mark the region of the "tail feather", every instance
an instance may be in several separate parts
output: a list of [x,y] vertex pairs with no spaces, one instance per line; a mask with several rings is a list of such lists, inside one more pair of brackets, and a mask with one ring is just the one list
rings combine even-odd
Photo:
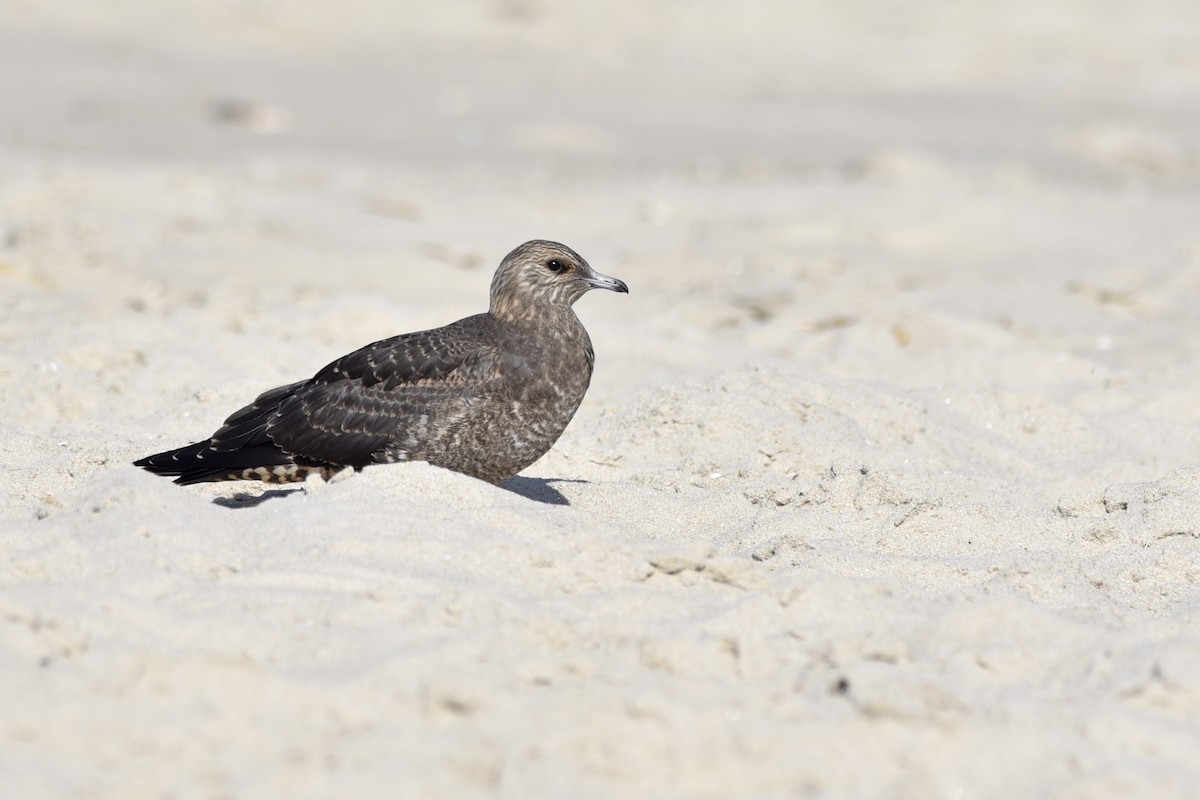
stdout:
[[303,480],[312,471],[330,472],[330,466],[292,457],[276,445],[267,434],[268,423],[278,410],[280,404],[306,382],[298,382],[273,389],[262,394],[252,403],[231,415],[211,438],[191,445],[154,454],[133,463],[157,475],[175,477],[175,483],[184,485],[212,481],[235,480],[259,480],[272,483],[279,483]]
[[262,444],[235,450],[214,450],[210,439],[188,446],[155,454],[134,462],[135,466],[141,467],[157,475],[174,477],[177,484],[185,485],[210,481],[256,479],[271,482],[285,482],[304,479],[305,474],[321,467],[310,465],[300,465],[289,455],[270,443]]

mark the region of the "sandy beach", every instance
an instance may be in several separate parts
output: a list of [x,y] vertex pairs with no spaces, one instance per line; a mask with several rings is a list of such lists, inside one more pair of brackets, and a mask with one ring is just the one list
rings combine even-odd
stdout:
[[[7,798],[1071,798],[1200,798],[1200,36],[1196,2],[963,2],[557,4],[536,0],[418,3],[18,0],[0,7],[0,791]],[[203,439],[262,390],[303,378],[361,344],[485,311],[491,274],[504,253],[528,238],[558,239],[631,288],[628,296],[594,291],[575,305],[597,351],[592,389],[552,452],[500,487],[419,463],[375,467],[332,483],[176,485],[130,466],[134,458]]]

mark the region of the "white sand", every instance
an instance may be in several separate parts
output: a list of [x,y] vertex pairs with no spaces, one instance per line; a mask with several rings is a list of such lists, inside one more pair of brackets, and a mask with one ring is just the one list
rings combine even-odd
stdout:
[[[395,6],[382,0],[314,2],[14,2],[0,6],[0,778],[4,798],[635,797],[1163,798],[1200,796],[1200,5],[1193,2],[768,3],[604,4],[588,11],[523,0]],[[529,237],[559,238],[632,287],[629,297],[594,292],[577,305],[599,354],[592,392],[556,449],[504,488],[412,463],[286,492],[239,483],[182,488],[128,466],[135,457],[202,438],[258,391],[305,376],[356,345],[483,310],[492,267],[509,248]]]

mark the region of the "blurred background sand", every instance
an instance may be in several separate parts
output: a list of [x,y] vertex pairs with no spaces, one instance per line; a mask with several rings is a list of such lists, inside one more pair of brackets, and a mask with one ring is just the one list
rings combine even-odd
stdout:
[[[1200,7],[1188,2],[631,3],[457,2],[15,2],[0,8],[0,657],[0,777],[13,797],[638,796],[1193,797],[1200,700],[1200,377]],[[594,385],[572,426],[552,453],[501,489],[416,464],[289,492],[232,484],[181,489],[127,466],[134,457],[202,438],[260,390],[300,378],[362,343],[482,311],[493,266],[513,245],[532,237],[561,239],[632,288],[628,297],[590,295],[576,306],[598,351]]]

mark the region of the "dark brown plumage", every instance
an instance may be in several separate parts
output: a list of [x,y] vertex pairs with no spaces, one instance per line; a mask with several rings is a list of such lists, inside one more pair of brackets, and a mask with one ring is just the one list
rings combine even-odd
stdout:
[[264,392],[250,405],[234,413],[209,440],[141,459],[134,464],[183,484],[224,480],[296,481],[315,471],[327,477],[343,468],[401,461],[424,461],[495,483],[514,475],[541,457],[557,440],[577,410],[589,384],[595,356],[587,333],[572,309],[572,303],[593,287],[628,293],[622,281],[597,273],[572,249],[555,242],[536,240],[521,244],[503,259],[492,280],[490,310],[437,329],[401,335],[375,342],[334,361],[310,379]]

